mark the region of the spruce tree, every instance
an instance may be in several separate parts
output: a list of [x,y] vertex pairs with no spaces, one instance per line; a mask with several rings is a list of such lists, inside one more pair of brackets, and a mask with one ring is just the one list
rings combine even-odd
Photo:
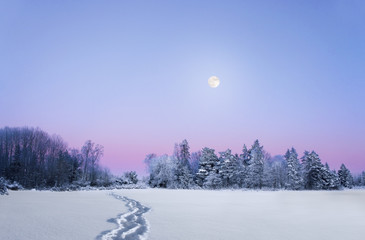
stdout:
[[340,182],[337,174],[336,171],[331,171],[329,167],[328,163],[326,163],[324,169],[322,178],[323,182],[323,188],[329,190],[334,190],[339,189],[340,185]]
[[218,189],[222,187],[222,179],[220,174],[215,171],[211,171],[205,180],[204,184],[203,185],[204,188],[213,189]]
[[250,148],[249,150],[245,144],[244,145],[242,151],[242,152],[240,155],[240,160],[242,167],[242,169],[240,179],[242,186],[248,188],[249,186],[248,182],[249,172],[249,166],[251,162],[251,153]]
[[325,174],[325,168],[321,162],[321,161],[317,153],[313,151],[310,153],[306,150],[303,157],[302,156],[303,171],[303,175],[304,185],[305,189],[314,190],[324,189],[326,185],[324,179],[323,181],[323,177]]
[[232,154],[230,149],[228,149],[224,152],[220,152],[220,163],[221,161],[220,175],[222,179],[222,185],[223,187],[227,187],[238,186],[240,181],[239,179],[240,171],[239,161],[238,156],[236,156]]
[[338,175],[340,180],[340,184],[344,187],[348,188],[352,188],[353,184],[353,179],[351,173],[346,167],[343,163],[338,171]]
[[361,185],[364,186],[365,186],[365,172],[364,170],[361,174]]
[[303,181],[300,170],[300,164],[298,159],[298,155],[295,149],[293,147],[290,151],[289,148],[284,156],[287,163],[287,177],[286,188],[292,190],[298,190],[302,188],[303,182]]
[[263,179],[264,161],[263,146],[260,146],[259,142],[260,141],[256,140],[253,145],[250,151],[250,153],[248,169],[247,183],[246,183],[249,188],[262,188],[263,184]]
[[206,179],[210,173],[214,171],[217,175],[219,173],[220,163],[219,159],[218,158],[214,152],[215,152],[215,150],[206,147],[202,149],[201,156],[199,164],[199,170],[197,174],[197,184],[202,187],[206,181]]

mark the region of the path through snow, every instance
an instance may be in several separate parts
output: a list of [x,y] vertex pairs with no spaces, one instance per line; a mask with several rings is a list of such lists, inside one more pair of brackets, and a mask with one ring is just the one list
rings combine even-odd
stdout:
[[120,196],[114,193],[109,194],[119,200],[125,201],[129,211],[120,215],[117,218],[109,220],[117,224],[117,228],[109,231],[104,232],[99,235],[98,239],[105,240],[125,239],[126,240],[142,240],[147,239],[147,232],[149,228],[148,221],[144,218],[143,214],[150,210],[139,202],[135,200],[122,196]]

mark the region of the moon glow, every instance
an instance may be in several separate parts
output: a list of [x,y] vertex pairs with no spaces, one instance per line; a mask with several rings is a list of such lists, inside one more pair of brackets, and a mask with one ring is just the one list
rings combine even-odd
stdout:
[[211,76],[208,80],[208,83],[211,88],[215,88],[219,86],[220,82],[219,78],[215,76]]

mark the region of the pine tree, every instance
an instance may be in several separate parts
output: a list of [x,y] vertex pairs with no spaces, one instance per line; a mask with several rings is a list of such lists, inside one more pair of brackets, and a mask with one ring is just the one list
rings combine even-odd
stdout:
[[247,186],[250,188],[262,188],[263,184],[263,178],[264,160],[263,147],[261,146],[260,145],[258,140],[256,140],[253,145],[250,151],[250,157],[248,169],[249,170],[248,175],[247,182]]
[[202,187],[206,181],[206,179],[210,173],[214,171],[217,175],[219,172],[220,162],[218,158],[214,152],[215,152],[215,150],[206,147],[202,149],[201,156],[199,164],[199,170],[197,174],[197,184]]
[[305,189],[315,190],[324,189],[326,188],[326,181],[323,179],[326,175],[326,171],[324,165],[322,164],[320,159],[317,153],[313,151],[310,153],[306,150],[303,157],[302,156],[303,171],[303,175],[304,185]]
[[240,183],[240,178],[239,180],[240,174],[240,169],[238,156],[236,156],[232,154],[230,149],[228,149],[224,152],[220,152],[220,159],[221,165],[220,172],[219,172],[222,179],[222,186],[225,187],[230,187],[234,186],[237,187]]
[[215,171],[211,171],[213,172],[210,172],[205,181],[203,185],[204,188],[213,189],[218,189],[222,187],[222,179],[220,175],[220,174]]
[[323,184],[323,188],[329,190],[334,190],[339,189],[340,185],[340,182],[337,174],[336,171],[331,171],[329,167],[328,163],[326,163],[324,169],[322,176]]
[[292,190],[298,190],[302,188],[303,182],[303,181],[300,170],[300,164],[298,159],[298,155],[295,149],[293,147],[290,151],[289,148],[284,156],[287,164],[287,177],[286,188]]
[[248,181],[249,173],[249,167],[251,159],[251,155],[250,150],[247,149],[246,145],[244,145],[242,150],[242,154],[240,154],[241,170],[240,179],[241,185],[247,188],[248,187],[249,187]]
[[250,165],[251,155],[251,150],[248,150],[245,144],[243,147],[242,154],[240,156],[244,165],[246,166]]
[[235,155],[234,153],[235,168],[233,172],[233,177],[232,181],[234,182],[234,187],[242,187],[243,185],[242,176],[244,172],[244,167],[242,159],[241,159],[237,153]]
[[340,170],[338,170],[338,175],[340,180],[340,184],[344,187],[348,188],[352,188],[353,184],[353,179],[351,173],[346,167],[343,163],[340,168]]

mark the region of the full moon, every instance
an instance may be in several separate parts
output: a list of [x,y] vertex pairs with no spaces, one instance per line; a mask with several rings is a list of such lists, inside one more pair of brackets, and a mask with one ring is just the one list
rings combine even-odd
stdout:
[[219,86],[220,82],[219,78],[215,76],[211,76],[208,80],[208,83],[211,88],[215,88]]

